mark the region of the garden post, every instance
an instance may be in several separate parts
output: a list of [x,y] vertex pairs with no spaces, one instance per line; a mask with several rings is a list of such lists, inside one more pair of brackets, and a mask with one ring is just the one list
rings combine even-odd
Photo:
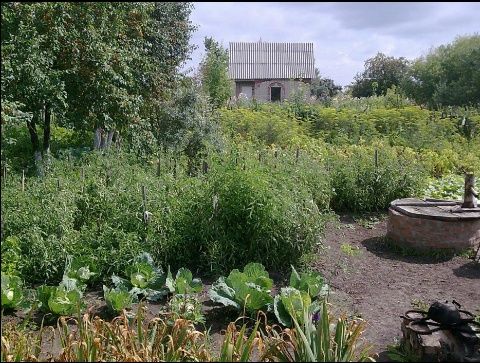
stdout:
[[22,177],[21,182],[22,192],[26,191],[25,190],[25,171],[26,170],[22,169]]
[[85,178],[85,174],[84,167],[82,167],[81,170],[81,191],[83,194],[84,190]]
[[475,178],[473,173],[467,173],[465,176],[464,200],[464,201],[462,205],[462,208],[476,208],[478,204],[477,203],[478,193],[479,192],[474,189],[475,183]]
[[158,159],[157,166],[157,170],[156,175],[158,178],[161,174],[161,165],[160,156]]

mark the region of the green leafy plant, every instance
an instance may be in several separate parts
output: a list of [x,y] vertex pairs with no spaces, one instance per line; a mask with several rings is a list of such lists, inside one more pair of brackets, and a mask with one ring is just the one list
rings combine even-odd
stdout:
[[115,288],[109,289],[107,286],[103,285],[104,298],[107,306],[110,310],[118,313],[126,309],[131,307],[136,297],[135,295],[131,294],[128,290],[119,288]]
[[201,280],[198,278],[194,279],[192,274],[190,270],[186,268],[180,268],[177,272],[175,279],[174,280],[170,270],[169,266],[166,281],[166,285],[170,292],[170,293],[183,294],[189,294],[201,292],[203,287]]
[[268,351],[265,356],[275,361],[302,362],[334,362],[357,361],[374,361],[369,352],[371,348],[369,346],[363,347],[358,346],[360,336],[365,327],[365,322],[359,319],[349,320],[343,316],[338,319],[336,323],[332,322],[327,309],[327,305],[324,299],[321,311],[313,314],[304,306],[302,323],[298,321],[294,315],[292,318],[294,329],[286,329],[280,334],[276,333]]
[[192,295],[176,294],[170,299],[169,304],[169,311],[175,319],[183,319],[191,321],[195,323],[205,323],[205,317],[202,312],[202,304],[196,296]]
[[251,314],[259,310],[270,310],[273,302],[273,299],[270,293],[273,283],[263,265],[258,263],[249,263],[244,268],[242,273],[237,269],[232,270],[227,278],[222,276],[214,283],[209,291],[209,295],[212,300],[227,306],[232,306],[240,310],[244,309]]
[[89,278],[95,274],[90,271],[89,267],[85,265],[85,259],[81,258],[72,259],[72,256],[67,256],[67,259],[62,280],[57,286],[46,285],[42,285],[37,288],[38,307],[45,312],[51,312],[56,315],[66,316],[70,316],[80,312],[86,305],[82,298]]
[[256,347],[259,352],[263,352],[263,341],[258,331],[260,320],[258,319],[254,327],[248,337],[247,330],[247,325],[243,324],[239,332],[234,322],[231,322],[228,326],[226,330],[224,339],[220,348],[220,354],[218,360],[220,362],[247,362],[251,361],[252,352]]
[[156,266],[150,254],[146,252],[143,252],[136,257],[135,257],[132,264],[127,267],[126,271],[126,275],[129,276],[129,280],[113,275],[112,280],[117,290],[128,290],[130,294],[135,295],[136,298],[142,296],[151,301],[157,301],[164,296],[168,294],[168,289],[165,285],[166,281],[166,277],[162,269]]
[[293,265],[291,266],[292,270],[289,282],[290,286],[295,288],[301,291],[308,293],[311,298],[316,298],[320,296],[325,296],[328,292],[329,286],[325,283],[323,278],[321,274],[315,271],[311,272],[303,272],[299,274],[296,270]]
[[308,310],[311,315],[315,313],[321,308],[317,301],[313,302],[308,292],[298,290],[292,287],[287,287],[285,288],[281,288],[280,294],[276,295],[274,301],[274,313],[280,323],[281,324],[288,327],[293,327],[293,317],[302,324],[304,319],[304,309]]
[[76,280],[78,284],[81,289],[85,289],[87,282],[94,276],[98,274],[92,271],[92,266],[94,266],[92,259],[85,256],[81,256],[73,258],[70,256],[68,256],[66,265],[64,273],[64,277]]
[[9,309],[14,309],[19,306],[22,302],[24,297],[22,289],[23,284],[21,279],[17,276],[11,275],[7,275],[2,272],[1,275],[1,304],[2,308]]

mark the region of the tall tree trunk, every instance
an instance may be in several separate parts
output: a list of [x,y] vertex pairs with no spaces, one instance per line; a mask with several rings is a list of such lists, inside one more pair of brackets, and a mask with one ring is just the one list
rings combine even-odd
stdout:
[[96,150],[100,149],[101,145],[102,136],[103,132],[103,130],[101,127],[97,127],[95,130],[94,143],[94,150]]
[[40,143],[36,126],[38,119],[38,113],[34,113],[34,114],[31,120],[27,122],[27,126],[30,136],[34,153],[34,157],[36,169],[37,176],[44,176],[43,169],[43,162],[42,155],[40,147]]
[[110,148],[110,147],[112,143],[113,137],[116,131],[113,129],[109,131],[108,134],[106,142],[106,147],[107,149]]
[[105,149],[106,143],[106,136],[104,131],[102,130],[101,136],[100,149],[103,150]]
[[50,149],[51,127],[51,109],[49,104],[47,103],[45,106],[44,121],[43,142],[43,148],[44,156],[48,156],[50,153]]

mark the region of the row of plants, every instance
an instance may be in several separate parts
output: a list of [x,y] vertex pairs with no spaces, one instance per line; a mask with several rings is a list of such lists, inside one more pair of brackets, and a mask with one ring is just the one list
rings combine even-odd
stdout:
[[[361,336],[365,328],[365,322],[358,318],[350,319],[343,315],[335,320],[329,312],[326,301],[323,300],[319,314],[312,314],[307,308],[303,310],[303,323],[299,323],[293,316],[294,327],[284,329],[276,325],[270,325],[263,320],[264,315],[260,313],[256,320],[252,319],[240,326],[234,322],[230,323],[224,333],[218,350],[213,348],[208,332],[199,331],[191,321],[177,318],[168,311],[148,321],[145,317],[145,306],[140,305],[133,317],[124,312],[110,322],[87,313],[76,318],[59,318],[56,331],[52,326],[46,327],[42,325],[38,331],[29,330],[19,325],[7,324],[2,328],[1,361],[179,361],[209,361],[232,362],[261,361],[307,362],[318,361],[374,361],[370,346],[362,343]],[[59,341],[59,347],[54,344]],[[54,339],[57,334],[59,339]]]
[[328,148],[334,150],[339,146],[354,145],[369,145],[375,143],[380,143],[394,147],[401,147],[411,149],[431,176],[438,177],[450,173],[460,173],[469,170],[480,173],[480,158],[475,150],[480,149],[480,115],[477,109],[460,110],[453,115],[441,112],[430,111],[414,106],[391,109],[384,107],[360,110],[351,107],[331,108],[307,104],[302,104],[298,111],[288,104],[284,105],[261,104],[253,108],[244,108],[229,110],[221,110],[221,121],[225,132],[232,135],[241,135],[243,139],[253,140],[266,145],[292,146],[306,148],[313,143],[327,143]]
[[[303,308],[314,314],[320,310],[319,299],[327,296],[328,286],[319,273],[314,272],[298,274],[293,265],[288,287],[282,287],[277,296],[272,296],[273,281],[261,263],[248,263],[241,272],[237,269],[232,270],[228,276],[218,278],[209,291],[210,300],[225,306],[232,306],[245,315],[254,316],[260,311],[274,314],[281,325],[289,327],[293,325],[292,318],[303,323]],[[201,305],[195,295],[204,289],[201,280],[193,277],[191,271],[185,268],[179,269],[174,279],[169,267],[167,273],[157,267],[149,253],[141,253],[125,271],[126,278],[113,275],[111,279],[114,287],[110,288],[103,284],[104,299],[109,310],[115,314],[130,308],[134,302],[145,300],[150,301],[157,301],[168,295],[174,295],[169,304],[172,312],[178,316],[198,323],[204,321],[201,311]],[[35,309],[58,316],[73,316],[86,308],[83,298],[87,282],[94,273],[90,269],[86,260],[82,258],[73,259],[68,258],[62,281],[56,286],[50,285],[42,285],[36,288],[36,293],[27,297],[24,291],[22,281],[18,276],[2,274],[2,309],[9,311],[20,309],[28,310]]]
[[[68,260],[63,278],[59,286],[41,286],[37,289],[40,309],[56,314],[76,317],[59,317],[56,328],[41,326],[38,331],[28,329],[25,324],[13,326],[8,324],[2,331],[2,361],[40,360],[45,361],[124,361],[128,360],[169,361],[282,361],[373,361],[368,346],[360,347],[360,336],[365,327],[365,322],[357,318],[352,320],[342,315],[334,324],[327,308],[326,299],[328,287],[319,273],[298,273],[293,266],[288,287],[283,287],[274,299],[271,295],[273,282],[261,264],[249,263],[240,271],[234,268],[227,277],[220,277],[208,292],[212,300],[227,306],[234,306],[242,316],[243,324],[239,329],[235,322],[228,325],[219,350],[213,351],[207,332],[198,331],[194,324],[205,321],[197,317],[202,314],[185,307],[199,302],[193,294],[200,292],[203,286],[199,279],[193,279],[191,272],[186,269],[179,270],[174,278],[169,270],[166,274],[156,266],[148,254],[144,253],[138,256],[125,272],[126,279],[116,276],[111,277],[116,287],[110,290],[104,285],[104,297],[109,307],[121,315],[108,322],[88,312],[81,315],[84,306],[81,300],[86,281],[94,274],[81,259]],[[117,292],[145,300],[155,301],[169,293],[175,294],[161,314],[149,322],[145,321],[145,305],[140,301],[137,312],[133,314],[125,310],[131,306],[131,299],[124,299]],[[2,275],[2,308],[20,306],[23,298],[20,278]],[[61,346],[59,356],[53,356],[56,333]],[[273,311],[280,325],[269,325],[268,314]],[[46,290],[50,295],[45,306]]]
[[278,163],[258,162],[258,155],[250,147],[240,150],[232,149],[223,153],[211,153],[207,159],[208,171],[189,175],[188,158],[169,153],[160,155],[160,168],[157,163],[140,165],[134,156],[117,150],[105,154],[87,153],[77,158],[53,159],[45,179],[27,176],[23,191],[21,177],[10,175],[2,186],[2,252],[5,256],[2,271],[16,274],[31,283],[55,282],[61,279],[66,255],[84,256],[92,261],[92,268],[96,273],[90,283],[106,282],[113,274],[122,274],[129,262],[143,250],[164,266],[171,265],[173,270],[187,266],[191,271],[214,274],[244,265],[253,260],[261,262],[268,268],[281,269],[299,263],[303,255],[317,247],[326,217],[329,202],[329,186],[327,177],[315,177],[325,169],[322,162],[303,155],[297,164],[292,156],[289,160],[279,157]]

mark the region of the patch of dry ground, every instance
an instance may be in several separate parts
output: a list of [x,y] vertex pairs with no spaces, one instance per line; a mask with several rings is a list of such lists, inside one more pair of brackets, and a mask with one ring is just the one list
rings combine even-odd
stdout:
[[330,223],[327,228],[324,242],[327,248],[314,264],[316,270],[322,273],[335,289],[330,300],[334,305],[336,310],[358,315],[365,319],[368,323],[364,338],[374,345],[374,351],[379,354],[378,360],[385,360],[387,345],[393,344],[395,338],[401,338],[400,315],[412,308],[412,304],[422,302],[430,305],[432,301],[456,300],[467,310],[479,313],[480,307],[480,264],[466,257],[407,256],[393,249],[385,242],[386,226],[387,222],[385,218],[372,226],[363,226],[357,223],[350,217],[342,217],[339,223]]

